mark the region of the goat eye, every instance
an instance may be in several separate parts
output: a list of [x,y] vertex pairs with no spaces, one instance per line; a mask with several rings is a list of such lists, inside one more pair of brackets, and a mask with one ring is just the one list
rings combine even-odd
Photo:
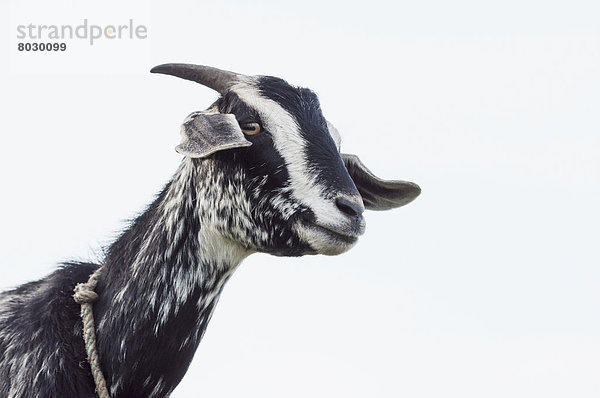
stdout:
[[244,134],[249,135],[255,135],[261,132],[262,130],[261,126],[259,123],[253,122],[254,123],[249,123],[243,124],[240,126]]

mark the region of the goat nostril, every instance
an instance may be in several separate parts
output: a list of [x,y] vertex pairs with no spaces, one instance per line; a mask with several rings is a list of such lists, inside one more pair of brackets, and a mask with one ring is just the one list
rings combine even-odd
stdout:
[[362,206],[358,203],[351,201],[344,197],[338,197],[335,201],[336,205],[340,211],[349,216],[353,217],[357,217],[361,216],[364,210]]

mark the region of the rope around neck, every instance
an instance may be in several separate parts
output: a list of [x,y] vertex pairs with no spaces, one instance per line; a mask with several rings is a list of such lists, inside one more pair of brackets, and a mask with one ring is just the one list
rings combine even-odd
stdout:
[[103,267],[99,267],[95,272],[91,274],[87,282],[77,284],[75,288],[73,297],[76,302],[81,305],[81,316],[83,323],[83,338],[89,364],[90,364],[92,373],[96,388],[96,392],[99,398],[110,398],[105,379],[100,367],[97,349],[95,329],[93,314],[93,308],[92,303],[98,299],[98,295],[94,291],[98,281],[98,277]]

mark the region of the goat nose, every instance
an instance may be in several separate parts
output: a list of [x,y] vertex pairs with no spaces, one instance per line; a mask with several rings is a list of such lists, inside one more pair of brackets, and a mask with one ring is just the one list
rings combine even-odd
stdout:
[[364,211],[364,208],[362,204],[358,202],[352,201],[345,197],[341,196],[335,199],[335,203],[339,210],[345,214],[351,217],[360,217]]

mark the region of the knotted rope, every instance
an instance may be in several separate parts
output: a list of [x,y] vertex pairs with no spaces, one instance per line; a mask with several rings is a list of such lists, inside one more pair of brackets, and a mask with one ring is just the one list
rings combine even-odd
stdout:
[[97,349],[95,329],[93,314],[93,308],[92,303],[98,299],[98,295],[94,291],[98,281],[98,277],[102,268],[101,267],[91,274],[87,282],[77,284],[75,288],[73,297],[76,302],[81,305],[81,316],[83,323],[83,338],[87,355],[88,361],[90,365],[97,392],[99,398],[110,398],[105,379],[100,367]]

